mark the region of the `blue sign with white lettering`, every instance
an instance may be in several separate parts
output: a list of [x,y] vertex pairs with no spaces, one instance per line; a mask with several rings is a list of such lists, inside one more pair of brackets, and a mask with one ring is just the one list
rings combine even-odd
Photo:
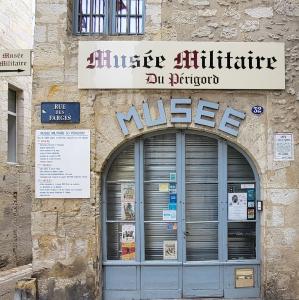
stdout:
[[265,109],[261,106],[257,105],[255,106],[253,106],[252,109],[252,113],[258,115],[262,114],[264,110]]
[[41,123],[80,123],[80,103],[76,102],[42,102],[41,105]]
[[177,194],[169,194],[169,203],[176,203],[177,201]]

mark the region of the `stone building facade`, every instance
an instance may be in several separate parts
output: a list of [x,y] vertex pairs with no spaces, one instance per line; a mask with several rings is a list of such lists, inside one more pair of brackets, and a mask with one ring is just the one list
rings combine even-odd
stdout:
[[[31,112],[32,80],[32,76],[4,76],[1,72],[0,83],[0,138],[1,142],[0,147],[0,221],[0,271],[30,263],[32,258],[31,227],[31,166],[30,162],[31,150]],[[1,50],[8,49],[33,49],[34,6],[32,0],[23,0],[21,1],[1,1],[0,36],[0,40]],[[9,123],[8,110],[9,94],[11,90],[16,104],[16,130],[17,132],[15,149],[10,148],[8,139]],[[16,150],[16,157],[9,156]]]
[[[33,271],[38,280],[39,299],[101,299],[107,279],[103,265],[103,197],[102,183],[111,158],[120,147],[147,134],[175,129],[189,130],[214,136],[236,145],[253,163],[259,176],[260,198],[263,202],[263,211],[259,213],[260,249],[259,279],[261,292],[256,296],[266,299],[299,299],[299,225],[298,221],[299,177],[298,119],[299,99],[298,72],[298,29],[299,6],[294,1],[282,0],[267,1],[191,0],[181,1],[147,0],[144,35],[102,35],[82,36],[73,34],[72,28],[73,16],[73,0],[36,0],[36,21],[34,55],[32,143],[36,143],[33,136],[36,130],[89,129],[91,133],[91,162],[90,166],[91,194],[87,199],[33,199],[32,218],[33,260]],[[145,40],[160,41],[285,42],[286,88],[282,90],[156,90],[122,90],[78,89],[78,41],[141,41]],[[197,99],[206,99],[220,105],[216,120],[217,125],[226,107],[232,107],[246,113],[246,120],[242,123],[237,138],[213,128],[198,128],[195,123],[174,125],[170,120],[170,98],[192,98],[192,111],[196,111]],[[167,115],[167,123],[154,127],[148,127],[138,130],[134,124],[129,124],[129,135],[123,136],[114,112],[127,112],[133,104],[141,116],[144,101],[154,108],[158,99],[162,99]],[[81,124],[41,124],[41,102],[81,102]],[[291,132],[294,136],[294,161],[274,161],[273,139],[276,132]],[[254,105],[262,106],[265,112],[258,117],[250,111]]]

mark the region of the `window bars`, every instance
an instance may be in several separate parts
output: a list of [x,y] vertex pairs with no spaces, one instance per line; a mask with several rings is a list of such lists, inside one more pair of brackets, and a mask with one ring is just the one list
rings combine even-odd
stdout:
[[74,29],[76,34],[84,34],[88,35],[93,34],[117,34],[121,35],[130,34],[142,34],[144,26],[144,0],[77,0],[76,3],[74,18],[75,24]]

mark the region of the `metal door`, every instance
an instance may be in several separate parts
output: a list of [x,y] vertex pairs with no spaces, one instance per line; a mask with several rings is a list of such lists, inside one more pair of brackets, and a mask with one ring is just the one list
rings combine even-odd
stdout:
[[[224,141],[207,136],[194,134],[187,131],[175,131],[146,137],[124,148],[111,164],[104,185],[103,244],[104,270],[104,298],[108,300],[155,299],[205,297],[257,297],[259,293],[259,262],[256,250],[256,229],[259,225],[256,219],[249,222],[229,222],[227,215],[227,194],[229,190],[239,191],[243,185],[256,185],[255,176],[245,157]],[[124,222],[121,218],[121,189],[123,184],[134,184],[136,197],[135,206],[135,216],[132,220]],[[133,260],[123,260],[120,238],[123,224],[135,225],[136,246],[136,254]],[[236,289],[234,285],[234,273],[237,266],[254,267],[255,288]],[[176,246],[175,255],[165,253],[166,245]],[[176,210],[175,219],[173,214],[164,213],[170,210]],[[173,193],[176,200],[174,206],[173,199]]]

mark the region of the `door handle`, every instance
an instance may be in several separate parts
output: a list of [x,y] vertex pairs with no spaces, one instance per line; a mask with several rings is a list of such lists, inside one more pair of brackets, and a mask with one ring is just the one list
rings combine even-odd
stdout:
[[190,234],[190,232],[189,231],[185,231],[184,234],[185,236],[189,236]]

